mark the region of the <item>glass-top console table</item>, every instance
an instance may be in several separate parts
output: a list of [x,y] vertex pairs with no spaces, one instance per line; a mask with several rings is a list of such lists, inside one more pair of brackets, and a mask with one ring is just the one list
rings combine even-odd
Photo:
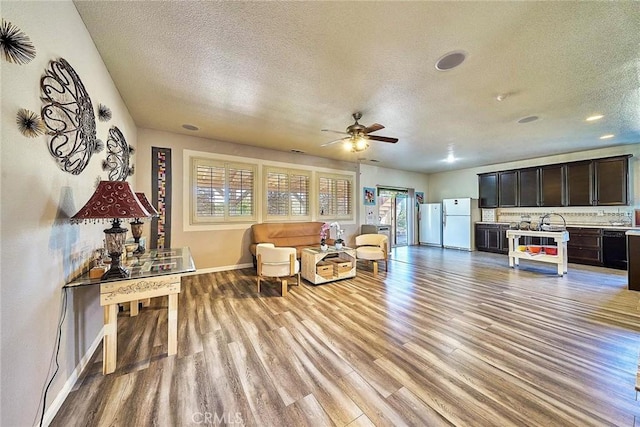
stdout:
[[88,273],[65,285],[66,288],[100,285],[100,303],[104,308],[103,365],[103,374],[115,372],[117,353],[117,325],[118,303],[131,303],[131,315],[137,315],[138,301],[161,296],[168,296],[168,355],[177,354],[177,340],[178,294],[181,290],[181,276],[196,271],[189,247],[178,248],[150,250],[138,257],[127,258],[123,264],[130,272],[130,276],[126,278],[109,279],[104,281],[99,278],[90,279]]

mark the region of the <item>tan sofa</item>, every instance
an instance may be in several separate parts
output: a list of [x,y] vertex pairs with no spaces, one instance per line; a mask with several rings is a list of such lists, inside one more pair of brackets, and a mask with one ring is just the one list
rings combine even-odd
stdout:
[[278,247],[292,247],[296,248],[297,258],[301,257],[301,250],[307,247],[316,246],[320,246],[320,232],[323,222],[292,222],[290,223],[261,223],[252,225],[252,239],[250,251],[255,261],[256,251],[256,247],[258,243],[272,243]]

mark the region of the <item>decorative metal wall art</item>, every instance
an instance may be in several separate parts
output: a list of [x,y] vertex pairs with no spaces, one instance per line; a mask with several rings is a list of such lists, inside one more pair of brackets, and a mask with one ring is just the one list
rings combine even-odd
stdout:
[[92,155],[100,149],[100,145],[96,139],[96,126],[93,108],[90,98],[78,75],[65,59],[61,58],[56,61],[51,61],[41,80],[42,99],[44,103],[41,113],[47,129],[46,133],[51,136],[48,147],[51,154],[58,163],[61,169],[75,175],[80,174],[86,167]]
[[129,176],[134,174],[134,167],[129,165],[130,155],[134,152],[134,148],[128,145],[124,136],[117,126],[113,126],[109,131],[109,136],[107,139],[107,159],[103,161],[103,170],[109,171],[109,180],[114,181],[123,181]]
[[109,121],[112,117],[112,111],[106,106],[102,104],[99,104],[98,109],[98,117],[101,122],[105,122]]
[[20,65],[27,64],[36,57],[36,50],[29,37],[17,27],[9,22],[2,19],[0,26],[0,52],[6,61]]
[[43,122],[40,116],[36,113],[26,109],[20,109],[17,114],[16,122],[21,133],[25,136],[30,138],[34,138],[38,136],[43,135],[45,131],[45,127]]

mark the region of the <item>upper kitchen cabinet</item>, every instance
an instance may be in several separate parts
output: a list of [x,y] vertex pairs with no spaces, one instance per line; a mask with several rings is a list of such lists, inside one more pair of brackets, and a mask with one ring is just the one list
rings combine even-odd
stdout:
[[633,155],[623,155],[614,157],[571,162],[513,170],[479,174],[479,186],[480,208],[514,207],[604,206],[629,205],[629,159]]
[[540,206],[551,207],[565,206],[565,196],[564,192],[565,186],[565,170],[566,168],[564,164],[545,166],[540,168]]
[[628,192],[628,160],[630,156],[621,156],[617,157],[598,159],[593,161],[595,174],[594,184],[595,192],[595,204],[602,206],[619,205],[628,205],[629,201]]
[[498,172],[482,174],[478,174],[479,180],[479,208],[494,208],[498,207]]
[[593,183],[594,172],[593,171],[593,162],[589,160],[587,161],[574,162],[566,164],[566,193],[568,206],[589,206],[594,204]]
[[518,170],[510,171],[499,172],[498,177],[498,198],[500,207],[514,207],[518,206]]
[[539,206],[540,185],[540,168],[535,168],[521,169],[519,172],[518,188],[519,198],[519,206],[528,207],[535,207]]

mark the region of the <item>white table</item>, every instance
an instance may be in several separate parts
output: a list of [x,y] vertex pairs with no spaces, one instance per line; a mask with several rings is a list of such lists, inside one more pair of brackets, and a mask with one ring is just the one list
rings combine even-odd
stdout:
[[188,247],[183,248],[151,250],[143,255],[126,260],[124,267],[130,270],[130,276],[126,278],[118,278],[105,281],[98,279],[90,279],[87,274],[64,286],[70,288],[91,285],[100,285],[100,305],[104,307],[103,366],[103,374],[108,374],[114,372],[116,368],[117,350],[117,324],[118,304],[123,303],[131,303],[131,316],[137,315],[138,301],[160,296],[168,296],[168,355],[177,354],[177,337],[178,295],[181,290],[181,279],[184,274],[195,271],[195,267]]
[[[318,248],[306,248],[301,251],[301,274],[304,279],[314,284],[321,284],[347,278],[352,278],[356,276],[356,249],[345,247],[339,250],[331,247],[326,251],[322,251]],[[348,271],[337,274],[334,273],[331,278],[324,278],[316,273],[316,268],[317,264],[328,256],[337,257],[346,262],[351,262],[352,268]]]
[[[552,263],[557,264],[557,272],[559,276],[563,276],[567,271],[568,258],[567,253],[567,242],[569,239],[569,233],[566,231],[542,231],[520,230],[507,230],[506,234],[509,242],[509,267],[519,266],[519,259],[524,259],[541,262]],[[557,246],[557,255],[539,254],[532,254],[517,250],[519,244],[519,238],[525,236],[553,238]]]

